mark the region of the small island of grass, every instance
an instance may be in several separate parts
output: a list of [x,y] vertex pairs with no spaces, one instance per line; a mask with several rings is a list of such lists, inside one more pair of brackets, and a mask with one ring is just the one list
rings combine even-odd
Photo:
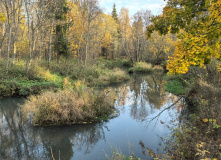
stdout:
[[22,107],[23,112],[25,117],[31,120],[32,124],[36,126],[66,125],[90,123],[94,122],[108,119],[112,115],[115,110],[114,103],[115,98],[116,100],[116,95],[114,91],[109,89],[102,91],[98,92],[93,89],[86,88],[82,88],[78,90],[69,90],[67,89],[62,91],[54,92],[49,91],[37,96],[31,96],[27,99]]

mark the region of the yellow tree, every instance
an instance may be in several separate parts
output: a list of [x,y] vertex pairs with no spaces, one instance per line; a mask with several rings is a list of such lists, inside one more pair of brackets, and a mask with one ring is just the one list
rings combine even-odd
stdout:
[[177,43],[175,52],[173,56],[169,59],[167,68],[169,69],[169,73],[172,74],[176,73],[181,74],[187,72],[190,66],[198,66],[202,67],[205,65],[210,63],[212,58],[220,60],[220,56],[221,50],[220,46],[221,42],[221,0],[182,0],[169,0],[163,11],[163,15],[155,16],[152,20],[152,25],[147,28],[147,37],[150,37],[154,30],[160,31],[160,34],[166,34],[170,31],[172,33],[179,33],[178,38],[180,39]]
[[86,21],[83,16],[81,11],[80,4],[76,2],[76,3],[69,2],[68,4],[70,8],[70,10],[68,13],[68,18],[71,24],[71,25],[68,32],[69,38],[69,42],[70,40],[71,45],[70,49],[73,55],[78,57],[82,55],[80,55],[80,50],[85,44],[84,35],[86,32]]
[[[0,36],[1,34],[0,39],[1,40],[0,47],[0,59],[1,57],[1,50],[4,40],[4,38],[2,38],[6,36],[4,36],[5,34],[5,29],[3,28],[5,28],[3,23],[6,22],[7,19],[6,18],[3,14],[3,13],[0,12],[0,27],[1,25],[0,30]],[[2,25],[1,23],[2,21]]]
[[118,25],[114,19],[113,19],[111,15],[108,15],[103,13],[100,17],[102,19],[100,23],[98,24],[100,24],[101,42],[101,46],[103,54],[107,55],[106,56],[106,57],[111,54],[110,53],[111,51],[112,59],[114,58],[114,50],[116,46],[115,44],[117,40],[118,30]]
[[153,32],[152,37],[152,38],[148,40],[147,45],[148,48],[147,49],[148,56],[147,56],[149,61],[154,64],[158,64],[162,62],[163,61],[167,60],[169,56],[172,56],[173,52],[174,54],[176,39],[176,35],[174,35],[170,33],[166,35],[161,35],[157,32]]
[[129,57],[132,62],[134,61],[133,57],[134,47],[132,43],[133,43],[133,41],[132,26],[130,24],[129,10],[125,8],[122,8],[119,15],[120,27],[121,32],[122,36],[122,48],[123,53],[124,53]]

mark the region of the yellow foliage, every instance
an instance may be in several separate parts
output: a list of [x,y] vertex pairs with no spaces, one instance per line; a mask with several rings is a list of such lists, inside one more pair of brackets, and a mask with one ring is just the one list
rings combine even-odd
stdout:
[[[176,43],[176,48],[173,56],[169,58],[167,69],[169,70],[169,74],[183,74],[187,72],[191,66],[195,66],[204,67],[204,65],[209,64],[212,58],[219,60],[221,59],[221,46],[220,48],[221,43],[220,39],[221,37],[221,0],[204,0],[206,2],[196,7],[196,8],[190,5],[191,0],[180,0],[176,1],[177,5],[174,5],[174,0],[169,0],[167,5],[165,7],[162,16],[157,16],[152,19],[153,22],[154,23],[147,28],[147,37],[150,37],[154,30],[158,30],[161,34],[165,34],[171,31],[171,33],[178,33],[178,37],[179,39]],[[193,10],[197,8],[200,12],[193,13]],[[192,13],[193,17],[188,16]],[[202,7],[204,8],[202,11]],[[177,6],[182,5],[179,7]]]
[[0,21],[4,22],[8,19],[5,17],[4,17],[3,13],[0,12]]
[[66,88],[71,88],[72,84],[70,81],[70,79],[71,78],[67,77],[65,79],[64,77],[63,87]]

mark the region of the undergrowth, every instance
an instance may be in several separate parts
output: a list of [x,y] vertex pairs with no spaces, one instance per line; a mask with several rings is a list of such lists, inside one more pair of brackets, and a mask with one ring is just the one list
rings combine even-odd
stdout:
[[33,62],[27,75],[26,72],[26,62],[22,61],[16,62],[14,66],[9,69],[8,73],[6,72],[5,67],[5,61],[0,61],[0,97],[17,96],[25,96],[42,93],[45,90],[54,90],[68,88],[73,88],[74,86],[73,84],[78,80],[84,81],[86,85],[91,87],[101,85],[107,85],[111,83],[115,83],[124,81],[130,79],[129,75],[128,75],[124,69],[120,69],[123,67],[122,61],[118,60],[114,61],[100,59],[95,63],[89,63],[86,65],[75,60],[69,60],[62,62],[59,65],[56,61],[52,61],[49,66],[47,61],[39,61],[37,60]]

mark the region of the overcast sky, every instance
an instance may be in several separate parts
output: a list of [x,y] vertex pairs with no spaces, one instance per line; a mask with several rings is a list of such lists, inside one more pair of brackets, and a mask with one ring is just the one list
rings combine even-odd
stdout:
[[100,0],[100,6],[105,13],[111,13],[114,2],[116,5],[116,7],[119,15],[120,8],[124,7],[128,9],[129,9],[130,13],[131,16],[137,12],[138,11],[142,9],[147,10],[145,9],[151,10],[153,15],[158,15],[162,13],[162,10],[166,3],[166,0]]

